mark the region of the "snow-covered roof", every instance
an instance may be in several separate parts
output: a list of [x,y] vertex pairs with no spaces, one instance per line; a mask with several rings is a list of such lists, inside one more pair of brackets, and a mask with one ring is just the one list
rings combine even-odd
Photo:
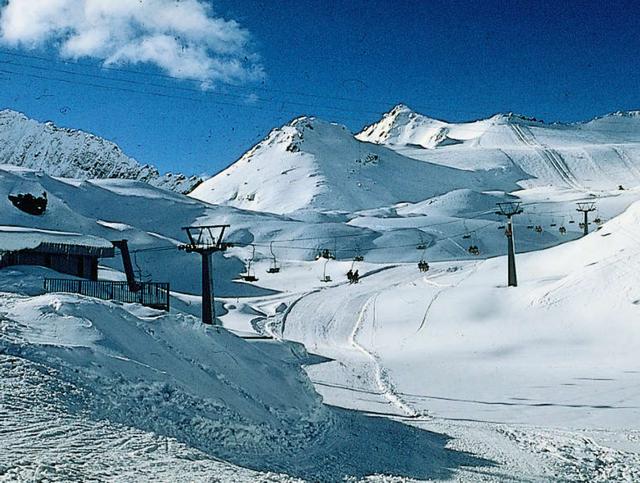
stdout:
[[99,256],[113,256],[113,247],[112,243],[105,239],[95,236],[76,233],[48,230],[16,226],[0,226],[0,252],[7,252],[38,249],[49,252],[56,253],[63,251],[70,252],[69,247],[74,247],[76,251],[83,249]]

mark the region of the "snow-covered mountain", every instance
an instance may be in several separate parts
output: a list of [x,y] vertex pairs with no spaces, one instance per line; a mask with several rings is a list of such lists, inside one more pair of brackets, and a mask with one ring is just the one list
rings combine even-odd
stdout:
[[198,186],[190,195],[201,200],[259,211],[286,213],[304,210],[351,212],[394,204],[400,202],[416,202],[460,188],[483,189],[488,186],[501,190],[517,189],[516,182],[525,176],[517,169],[507,171],[501,168],[472,171],[426,162],[402,155],[387,147],[357,140],[346,127],[314,118],[302,117],[270,133],[267,138],[255,146],[230,167]]
[[58,127],[51,122],[41,123],[15,111],[4,110],[0,112],[0,164],[9,164],[42,171],[52,176],[81,179],[96,179],[113,178],[143,181],[155,186],[186,194],[201,182],[200,177],[169,173],[161,175],[155,167],[138,163],[135,159],[129,157],[115,144],[99,137],[79,130]]
[[303,117],[273,131],[231,166],[194,189],[192,196],[207,201],[259,211],[290,213],[303,210],[350,212],[386,206],[401,202],[417,202],[458,189],[470,189],[478,191],[505,191],[551,185],[587,193],[593,191],[609,191],[640,184],[640,117],[637,112],[614,113],[585,123],[569,124],[551,124],[511,113],[496,115],[486,119],[459,124],[430,119],[401,104],[354,136],[346,127],[313,118]]
[[501,166],[507,169],[518,168],[527,174],[523,187],[550,185],[561,186],[585,191],[613,189],[619,185],[634,186],[640,183],[640,117],[637,111],[617,112],[582,123],[566,124],[558,123],[548,124],[540,120],[512,113],[498,114],[486,119],[462,123],[450,123],[434,120],[417,113],[400,104],[384,116],[382,120],[363,129],[356,137],[361,140],[387,146],[407,157],[464,169],[478,170]]

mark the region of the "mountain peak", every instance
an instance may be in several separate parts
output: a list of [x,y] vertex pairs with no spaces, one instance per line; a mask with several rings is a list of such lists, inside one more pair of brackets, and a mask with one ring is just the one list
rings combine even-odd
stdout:
[[488,119],[490,120],[501,123],[544,123],[543,120],[510,111],[505,113],[499,113],[492,116]]
[[409,106],[403,103],[400,103],[395,106],[387,113],[388,115],[409,114],[411,113],[416,114]]
[[384,114],[381,120],[364,128],[361,132],[356,135],[356,138],[362,141],[380,144],[414,144],[426,147],[432,147],[432,140],[433,136],[437,135],[441,129],[445,127],[446,123],[423,115],[416,112],[401,102],[392,109]]

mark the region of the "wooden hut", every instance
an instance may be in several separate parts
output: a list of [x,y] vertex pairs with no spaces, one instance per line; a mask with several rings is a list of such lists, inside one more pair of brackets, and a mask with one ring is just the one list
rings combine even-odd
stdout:
[[12,226],[0,226],[0,268],[18,265],[34,265],[49,268],[59,272],[91,280],[98,280],[98,262],[100,258],[114,257],[114,248],[112,243],[102,238],[81,234]]

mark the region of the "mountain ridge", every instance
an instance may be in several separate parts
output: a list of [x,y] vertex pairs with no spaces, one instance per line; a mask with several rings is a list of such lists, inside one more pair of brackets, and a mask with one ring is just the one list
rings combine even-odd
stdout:
[[43,171],[50,175],[66,178],[89,179],[128,179],[142,181],[158,187],[185,194],[202,182],[202,178],[175,173],[161,174],[154,166],[140,163],[133,158],[128,156],[115,143],[83,130],[61,127],[50,121],[42,122],[35,120],[20,112],[4,108],[0,113],[0,163]]

